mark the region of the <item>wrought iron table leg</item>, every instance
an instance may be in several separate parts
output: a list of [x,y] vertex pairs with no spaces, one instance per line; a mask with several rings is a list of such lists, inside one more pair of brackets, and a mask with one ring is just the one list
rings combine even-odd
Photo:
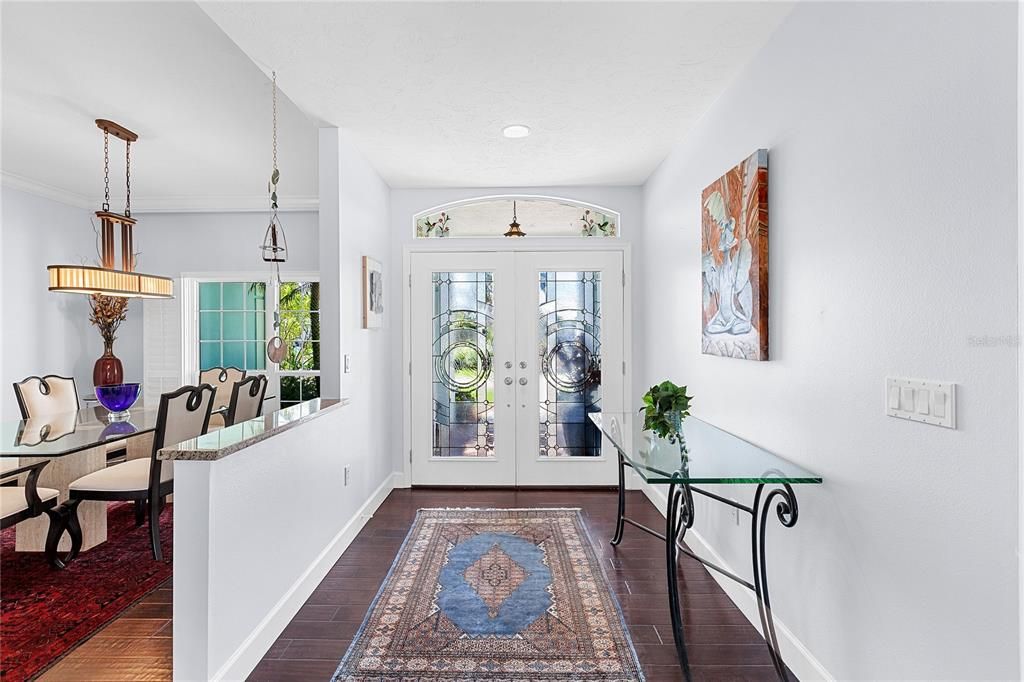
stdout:
[[787,670],[779,649],[777,636],[772,615],[766,568],[765,543],[766,527],[772,501],[776,497],[780,498],[775,507],[776,515],[783,526],[789,528],[796,524],[798,517],[798,507],[794,491],[788,483],[781,484],[782,487],[774,488],[764,495],[765,484],[761,483],[757,487],[752,508],[751,536],[754,590],[758,606],[763,635],[768,646],[771,658],[779,679],[788,682]]
[[671,483],[668,492],[668,506],[666,512],[666,527],[665,536],[668,591],[673,636],[678,658],[686,681],[691,679],[685,643],[679,597],[677,569],[677,553],[676,540],[679,529],[680,500],[683,492],[676,483]]
[[625,506],[625,464],[621,452],[618,456],[618,494],[617,523],[614,537],[609,544],[616,546],[621,542],[624,528]]

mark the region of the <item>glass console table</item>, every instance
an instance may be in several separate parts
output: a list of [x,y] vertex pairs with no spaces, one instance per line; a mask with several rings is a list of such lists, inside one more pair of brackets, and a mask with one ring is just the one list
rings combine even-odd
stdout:
[[[784,527],[794,527],[798,518],[798,506],[793,484],[821,484],[821,477],[716,427],[693,417],[684,419],[681,439],[674,443],[643,430],[643,416],[638,413],[590,413],[590,418],[618,451],[619,468],[617,525],[611,545],[619,545],[626,523],[665,541],[666,548],[668,591],[674,642],[685,677],[689,680],[690,674],[682,623],[676,567],[678,552],[685,554],[753,591],[757,601],[762,631],[779,679],[788,680],[788,673],[780,653],[771,610],[765,558],[765,533],[773,502],[776,516]],[[696,555],[680,543],[694,521],[693,493],[749,513],[753,574],[752,582]],[[628,465],[648,484],[668,485],[665,533],[658,532],[625,516],[625,469]],[[756,484],[752,505],[746,505],[699,488],[693,484]]]

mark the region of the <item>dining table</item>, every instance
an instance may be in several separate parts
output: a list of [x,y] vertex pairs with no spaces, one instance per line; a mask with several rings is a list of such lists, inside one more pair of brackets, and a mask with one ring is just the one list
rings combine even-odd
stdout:
[[[160,402],[150,404],[140,399],[130,408],[128,416],[112,420],[107,409],[95,403],[75,412],[58,413],[47,416],[0,422],[0,471],[49,459],[38,480],[39,486],[58,490],[60,502],[67,501],[69,484],[81,477],[108,466],[108,452],[124,445],[126,461],[151,456]],[[83,501],[77,510],[82,531],[82,551],[107,541],[107,501]],[[48,529],[48,517],[40,516],[19,523],[16,527],[15,550],[20,551],[43,551]],[[70,539],[65,534],[58,547],[59,552],[70,549]],[[223,415],[227,408],[220,408],[213,413]],[[275,395],[267,395],[264,401],[274,400]]]
[[[0,423],[0,455],[7,470],[9,458],[17,458],[19,466],[49,460],[49,464],[43,469],[38,480],[38,486],[59,490],[61,502],[68,500],[68,487],[76,479],[107,467],[107,455],[110,444],[125,445],[127,460],[150,456],[157,419],[158,405],[147,405],[140,400],[130,410],[127,419],[111,421],[107,409],[97,404],[77,411]],[[81,504],[78,511],[83,537],[83,551],[107,540],[107,502],[87,501]],[[39,516],[16,525],[16,551],[43,551],[48,527],[48,516]],[[70,539],[65,535],[58,548],[62,552],[70,548]]]

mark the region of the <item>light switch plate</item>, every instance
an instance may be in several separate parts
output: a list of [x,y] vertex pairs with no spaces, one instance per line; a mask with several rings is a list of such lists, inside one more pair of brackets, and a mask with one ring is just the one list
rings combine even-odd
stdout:
[[903,378],[886,377],[886,389],[885,396],[886,414],[893,417],[955,429],[956,404],[955,399],[956,383]]
[[344,362],[344,367],[343,372],[347,374],[351,372],[351,356],[348,354],[344,354],[343,358]]

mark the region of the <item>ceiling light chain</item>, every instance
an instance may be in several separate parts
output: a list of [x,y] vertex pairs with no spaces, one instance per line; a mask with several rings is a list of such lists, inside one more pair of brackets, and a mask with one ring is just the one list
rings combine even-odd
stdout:
[[110,206],[109,202],[110,198],[109,177],[109,133],[104,129],[104,181],[105,185],[104,196],[103,211],[109,211]]
[[277,96],[276,71],[272,71],[272,153],[273,161],[272,163],[274,172],[278,170],[277,147]]
[[130,200],[131,196],[130,177],[130,162],[131,158],[130,156],[131,142],[126,140],[126,198],[125,217],[131,217]]

